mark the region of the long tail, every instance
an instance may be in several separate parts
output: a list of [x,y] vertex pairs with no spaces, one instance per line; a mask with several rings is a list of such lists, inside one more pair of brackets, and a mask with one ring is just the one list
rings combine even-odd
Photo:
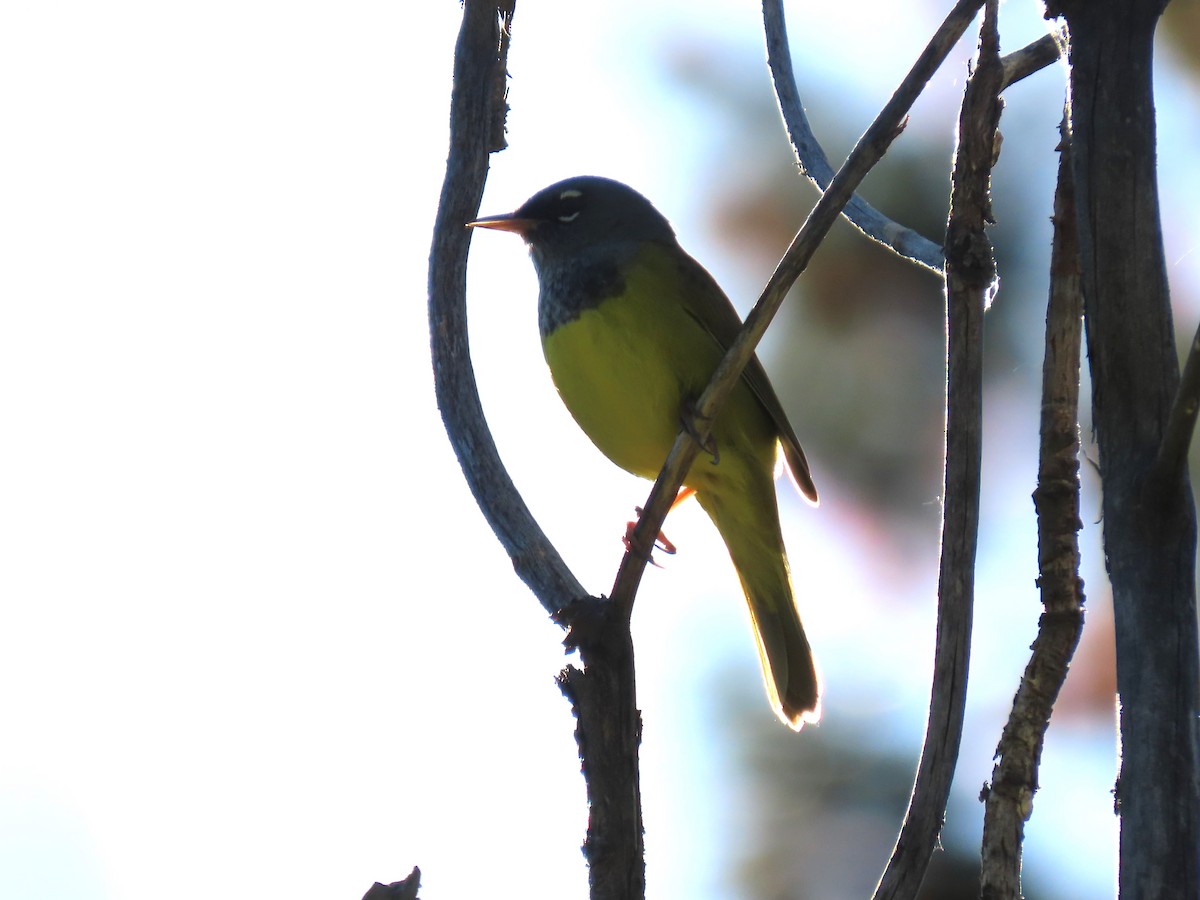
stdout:
[[769,494],[764,498],[741,495],[731,500],[718,494],[697,493],[697,500],[713,521],[727,546],[747,599],[757,642],[768,696],[778,717],[790,727],[798,731],[804,724],[816,722],[820,717],[819,682],[812,654],[796,608],[772,484],[767,483]]

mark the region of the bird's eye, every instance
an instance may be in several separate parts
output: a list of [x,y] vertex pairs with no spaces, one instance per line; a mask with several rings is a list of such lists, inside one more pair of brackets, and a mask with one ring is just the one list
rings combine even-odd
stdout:
[[577,219],[582,211],[582,205],[583,195],[581,191],[574,189],[568,189],[559,193],[558,201],[557,220],[563,223],[570,223]]

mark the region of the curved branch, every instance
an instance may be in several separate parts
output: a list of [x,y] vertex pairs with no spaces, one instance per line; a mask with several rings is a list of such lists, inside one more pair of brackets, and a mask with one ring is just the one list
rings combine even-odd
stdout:
[[[768,63],[775,89],[776,96],[799,168],[821,191],[827,190],[835,173],[822,147],[813,133],[798,92],[787,39],[782,0],[764,0],[762,4]],[[865,235],[891,249],[899,255],[940,274],[943,268],[944,260],[941,247],[908,227],[898,224],[881,213],[856,194],[846,204],[842,214]]]
[[465,294],[470,231],[464,224],[476,218],[486,176],[489,151],[503,147],[505,61],[513,0],[467,0],[455,53],[450,130],[450,152],[434,229],[429,278],[429,312],[435,388],[446,431],[474,497],[519,574],[548,612],[569,629],[568,642],[579,649],[584,668],[566,666],[558,681],[578,716],[576,735],[590,810],[585,847],[592,900],[640,900],[645,886],[638,759],[642,723],[636,705],[634,658],[628,622],[613,612],[614,605],[589,597],[531,515],[504,468],[484,418],[469,355]]
[[630,540],[630,548],[621,562],[611,597],[628,618],[646,562],[670,506],[701,445],[708,437],[708,428],[751,356],[788,290],[807,266],[811,257],[868,171],[875,165],[902,129],[907,113],[932,76],[969,25],[984,0],[959,0],[922,52],[899,87],[848,156],[796,235],[695,407],[695,436],[681,430],[659,475]]
[[959,122],[959,142],[952,183],[951,208],[946,237],[947,331],[947,403],[945,475],[941,558],[938,594],[938,621],[930,710],[923,750],[906,817],[891,858],[874,895],[876,899],[916,897],[941,828],[960,745],[968,674],[974,586],[974,564],[978,533],[982,418],[982,323],[985,306],[996,287],[995,262],[985,228],[991,221],[989,184],[1001,104],[999,97],[1002,74],[996,18],[998,0],[987,0],[984,13],[977,64],[968,81]]
[[456,47],[450,121],[450,152],[435,223],[429,269],[429,317],[436,398],[449,438],[469,486],[486,519],[510,557],[517,573],[552,615],[570,600],[588,595],[530,513],[502,463],[483,414],[470,357],[466,316],[466,276],[470,231],[463,225],[477,216],[488,167],[488,157],[503,132],[506,30],[500,17],[504,4],[468,1]]
[[[771,73],[777,100],[799,168],[821,191],[826,190],[834,172],[826,154],[812,130],[799,94],[791,59],[782,0],[762,0],[768,66]],[[846,204],[842,215],[866,236],[889,248],[900,256],[941,274],[944,262],[942,248],[914,230],[887,217],[856,194]],[[1002,84],[1004,88],[1046,67],[1059,58],[1064,51],[1066,38],[1065,29],[1059,29],[1002,58],[1004,73]]]

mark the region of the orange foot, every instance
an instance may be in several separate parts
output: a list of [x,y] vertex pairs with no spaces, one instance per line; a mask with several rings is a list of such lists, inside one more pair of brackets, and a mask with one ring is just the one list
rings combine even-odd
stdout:
[[[655,541],[655,548],[669,555],[674,555],[677,551],[676,547],[664,534],[661,529]],[[672,510],[694,494],[695,490],[686,486],[681,488],[670,508]],[[627,552],[631,549],[631,539],[638,520],[627,522],[627,528],[622,540]],[[643,513],[642,507],[635,507],[635,514],[640,517]],[[662,568],[651,556],[648,561],[657,567]]]

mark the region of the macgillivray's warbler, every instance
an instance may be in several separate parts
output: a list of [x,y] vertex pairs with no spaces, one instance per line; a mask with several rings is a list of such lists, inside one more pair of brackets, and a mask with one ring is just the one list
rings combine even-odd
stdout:
[[[581,428],[612,462],[638,476],[655,480],[681,427],[742,325],[736,310],[711,275],[681,248],[667,219],[642,195],[615,180],[586,176],[564,180],[540,191],[511,214],[480,218],[469,225],[517,233],[527,242],[539,281],[538,321],[545,357],[560,396]],[[780,719],[796,730],[820,718],[819,678],[795,604],[774,489],[778,447],[796,488],[815,506],[818,497],[804,453],[757,356],[751,360],[711,428],[710,457],[698,456],[684,481],[717,528],[728,549],[746,595],[770,701]]]

